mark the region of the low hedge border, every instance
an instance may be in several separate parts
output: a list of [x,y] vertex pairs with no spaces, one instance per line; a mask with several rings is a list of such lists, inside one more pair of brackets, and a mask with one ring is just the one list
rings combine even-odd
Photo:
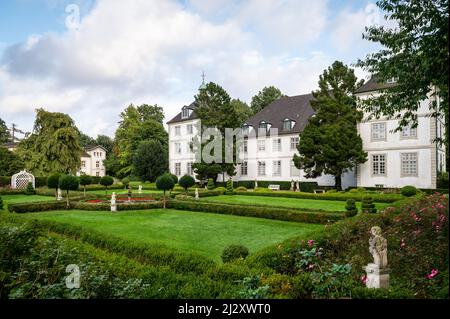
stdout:
[[[264,192],[238,191],[234,193],[238,195],[255,196],[280,197],[293,198],[305,199],[328,200],[345,201],[349,199],[354,199],[357,201],[361,201],[365,194],[351,193],[340,194],[338,193],[331,193],[317,194],[298,192],[270,191]],[[387,194],[370,194],[374,201],[374,202],[385,203],[393,203],[399,200],[403,199],[403,196]]]
[[22,214],[20,213],[35,212],[40,212],[56,210],[63,210],[67,209],[67,205],[66,201],[50,201],[46,202],[33,202],[8,204],[8,210],[13,213],[17,213]]
[[341,213],[326,213],[304,212],[293,209],[286,209],[266,207],[256,206],[246,206],[207,202],[209,203],[194,201],[184,201],[172,200],[168,202],[168,208],[180,210],[187,210],[201,212],[221,214],[244,216],[279,220],[305,223],[326,224],[334,222],[345,218],[345,214]]
[[166,266],[177,273],[190,274],[188,273],[199,274],[204,274],[217,265],[214,261],[201,255],[194,253],[187,253],[159,244],[151,244],[141,243],[123,239],[112,235],[108,235],[91,229],[87,229],[80,226],[70,225],[72,224],[45,220],[35,220],[36,223],[47,230],[80,241],[91,244],[96,247],[112,252],[121,254],[147,264]]

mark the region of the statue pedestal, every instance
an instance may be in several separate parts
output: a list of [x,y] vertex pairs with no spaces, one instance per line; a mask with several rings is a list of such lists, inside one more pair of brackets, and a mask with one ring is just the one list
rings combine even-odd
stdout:
[[378,265],[372,263],[370,264],[369,264],[365,267],[364,268],[367,274],[366,285],[367,288],[388,288],[389,286],[389,268],[384,268],[380,269]]
[[117,205],[116,204],[112,204],[111,206],[111,210],[112,212],[116,212],[117,210]]

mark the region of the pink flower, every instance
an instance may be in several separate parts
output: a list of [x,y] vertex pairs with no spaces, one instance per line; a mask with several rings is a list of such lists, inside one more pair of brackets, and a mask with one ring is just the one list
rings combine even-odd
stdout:
[[361,276],[361,282],[365,285],[367,281],[367,277],[365,274]]
[[309,241],[307,242],[309,247],[310,247],[314,244],[314,240],[310,239],[311,240],[307,240]]
[[430,275],[429,273],[426,277],[429,279],[432,279],[434,277],[438,274],[438,270],[434,269],[432,269]]
[[406,244],[404,240],[405,239],[401,239],[400,246],[402,248],[406,246]]

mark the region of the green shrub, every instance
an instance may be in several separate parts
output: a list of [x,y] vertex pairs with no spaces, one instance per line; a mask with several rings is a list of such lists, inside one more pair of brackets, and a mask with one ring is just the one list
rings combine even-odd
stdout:
[[163,207],[166,208],[166,191],[168,191],[174,188],[175,184],[172,174],[168,173],[166,173],[157,178],[156,183],[156,187],[159,189],[164,191],[163,202]]
[[92,182],[92,184],[100,184],[100,181],[102,177],[100,176],[91,176]]
[[404,196],[409,197],[413,196],[417,194],[417,188],[413,186],[409,185],[408,185],[401,188],[401,194]]
[[35,194],[35,190],[32,183],[30,181],[27,185],[25,192],[26,195],[33,195]]
[[86,197],[86,186],[91,184],[92,182],[92,178],[90,176],[83,174],[82,173],[79,177],[79,184],[83,186],[84,197],[85,195]]
[[221,258],[224,263],[227,263],[233,261],[237,259],[244,259],[248,256],[249,252],[247,248],[245,246],[241,245],[230,245],[226,247],[225,247],[222,253]]
[[449,185],[449,173],[447,172],[439,172],[437,178],[437,188],[440,189],[447,189],[448,191]]
[[345,213],[346,217],[352,217],[356,215],[358,211],[356,205],[356,203],[354,199],[348,199],[346,203],[345,209],[346,207],[346,211]]
[[174,183],[174,187],[178,182],[178,178],[177,175],[173,174],[171,174],[169,173]]
[[3,205],[3,200],[0,195],[0,210],[2,210],[4,206]]
[[102,176],[99,183],[103,186],[105,187],[105,193],[107,193],[108,187],[109,186],[113,185],[114,181],[114,179],[110,176]]
[[240,186],[236,188],[236,191],[245,192],[247,191],[247,188],[243,186]]
[[57,191],[59,187],[60,178],[60,174],[58,173],[53,173],[55,174],[51,174],[47,179],[47,186],[49,189],[53,189],[55,190],[54,195],[55,193],[55,200],[57,197]]
[[47,186],[47,177],[35,177],[35,186],[36,188],[44,186]]
[[34,202],[18,203],[10,204],[8,205],[8,209],[10,212],[17,213],[40,212],[44,211],[61,210],[67,209],[67,205],[65,202],[61,201],[50,201],[48,202]]
[[347,192],[354,194],[354,193],[358,193],[359,192],[358,189],[354,188],[351,189]]
[[335,189],[330,189],[325,192],[327,193],[337,193],[337,190]]
[[10,185],[11,181],[11,176],[0,176],[0,187],[6,187]]
[[221,187],[218,187],[214,188],[214,191],[219,192],[223,193],[222,194],[226,192],[226,188],[219,186]]
[[193,200],[194,198],[194,197],[187,195],[183,194],[179,194],[175,196],[175,199],[178,200]]
[[362,200],[362,204],[361,205],[363,214],[364,213],[375,213],[377,212],[377,208],[376,210],[375,205],[371,196],[364,196]]
[[226,187],[226,192],[230,194],[234,193],[233,192],[233,182],[231,178],[229,179],[228,179]]
[[207,188],[208,190],[212,190],[216,187],[215,186],[214,182],[212,178],[209,178],[207,184]]
[[357,190],[359,192],[364,192],[367,190],[363,187],[358,187]]
[[121,181],[121,182],[126,189],[128,187],[130,183],[130,180],[127,176],[125,179],[124,177]]
[[71,175],[64,175],[60,177],[60,183],[59,181],[60,186],[59,186],[61,190],[65,190],[66,192],[67,206],[68,208],[70,204],[69,199],[69,192],[72,191],[78,190],[79,186],[79,181],[78,177]]

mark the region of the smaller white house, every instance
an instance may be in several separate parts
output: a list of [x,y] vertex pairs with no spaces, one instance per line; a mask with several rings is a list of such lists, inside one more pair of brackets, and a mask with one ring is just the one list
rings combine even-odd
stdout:
[[104,163],[106,156],[107,150],[101,146],[97,145],[95,146],[89,146],[85,148],[82,154],[81,159],[81,166],[80,170],[77,175],[85,174],[91,176],[98,176],[102,177],[106,175]]

